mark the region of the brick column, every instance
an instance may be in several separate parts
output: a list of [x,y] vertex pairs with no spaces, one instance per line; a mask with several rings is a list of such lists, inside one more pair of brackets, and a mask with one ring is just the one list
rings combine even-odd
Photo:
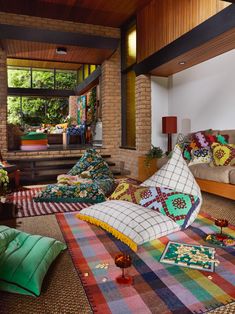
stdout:
[[141,75],[136,77],[136,149],[139,154],[144,154],[150,149],[151,145],[151,80],[149,75]]
[[6,53],[2,50],[0,48],[0,149],[2,153],[3,156],[5,156],[7,151],[7,72]]
[[118,148],[121,143],[121,84],[120,57],[120,53],[119,48],[110,58],[103,63],[101,69],[102,73],[101,78],[101,90],[102,112],[102,125],[103,139],[102,144],[103,148],[109,149],[111,153],[111,151]]

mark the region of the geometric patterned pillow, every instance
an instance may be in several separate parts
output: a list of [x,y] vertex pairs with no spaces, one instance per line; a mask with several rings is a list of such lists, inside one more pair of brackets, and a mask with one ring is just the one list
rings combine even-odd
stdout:
[[147,190],[147,191],[142,193],[142,198],[139,204],[143,206],[157,211],[167,216],[176,222],[181,228],[185,228],[190,218],[193,213],[197,208],[201,200],[198,197],[183,193],[180,193],[170,189],[166,188],[152,187]]
[[214,143],[211,145],[213,157],[213,164],[216,166],[226,166],[230,164],[231,162],[235,157],[235,145],[222,144],[216,143]]
[[197,207],[193,212],[188,221],[186,227],[193,223],[200,209],[201,202],[202,198],[201,195],[200,188],[197,183],[187,164],[183,158],[180,148],[176,145],[173,152],[171,159],[159,170],[152,176],[141,184],[141,186],[158,187],[164,187],[169,188],[178,192],[192,195],[197,197],[200,199],[200,203]]
[[208,147],[210,144],[207,139],[207,132],[205,131],[201,131],[196,133],[193,135],[193,138],[196,143],[197,147],[201,148],[206,147]]
[[218,135],[208,135],[206,136],[207,140],[209,143],[211,145],[216,142],[222,144],[228,144],[229,139],[229,135],[225,134],[224,135],[220,134],[216,134]]
[[123,183],[120,183],[112,194],[109,198],[109,200],[122,200],[131,202],[137,204],[139,204],[143,196],[149,188],[147,187],[138,186],[125,182],[121,182]]
[[209,147],[205,147],[203,148],[193,149],[191,152],[192,159],[188,165],[189,166],[202,163],[210,163],[212,160],[212,155],[211,148]]

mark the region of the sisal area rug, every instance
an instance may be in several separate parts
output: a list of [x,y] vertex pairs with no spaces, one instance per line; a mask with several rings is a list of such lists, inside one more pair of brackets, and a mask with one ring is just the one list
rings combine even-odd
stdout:
[[21,191],[15,192],[8,196],[8,201],[13,202],[16,206],[17,209],[16,216],[20,218],[24,217],[28,217],[45,215],[59,213],[68,212],[72,212],[81,210],[83,208],[91,205],[87,203],[65,203],[59,202],[61,203],[47,202],[34,202],[33,198],[40,190],[40,188],[32,188],[26,189]]
[[[173,313],[177,314],[196,313],[204,313],[235,301],[235,257],[235,250],[231,248],[224,248],[216,247],[216,257],[220,262],[213,273],[170,265],[163,264],[159,262],[161,256],[168,241],[174,241],[200,245],[208,245],[203,239],[207,233],[214,233],[217,229],[212,220],[205,214],[201,214],[191,227],[186,230],[175,233],[157,240],[151,241],[140,247],[137,253],[130,251],[127,246],[102,229],[77,219],[73,213],[56,214],[57,219],[73,260],[74,265],[83,283],[84,288],[94,311],[101,313]],[[132,255],[133,264],[128,270],[129,275],[133,276],[133,284],[128,286],[118,285],[114,279],[120,275],[120,269],[114,265],[114,256],[121,251],[127,251]],[[231,226],[225,231],[235,237],[235,227]],[[107,269],[100,267],[104,262],[109,265]]]

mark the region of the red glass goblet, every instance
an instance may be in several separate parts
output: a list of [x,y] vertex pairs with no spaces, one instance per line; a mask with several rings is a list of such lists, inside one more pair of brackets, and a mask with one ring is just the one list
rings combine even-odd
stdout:
[[220,227],[220,233],[216,234],[216,238],[220,241],[224,241],[222,240],[227,239],[227,235],[223,234],[222,232],[222,228],[227,227],[228,225],[228,220],[224,219],[215,219],[215,225],[219,227]]
[[132,262],[131,256],[127,254],[123,253],[121,253],[117,255],[116,254],[115,261],[116,266],[122,269],[122,275],[121,275],[116,278],[116,282],[122,284],[131,284],[132,282],[132,277],[127,275],[125,275],[125,268],[127,268],[131,266]]

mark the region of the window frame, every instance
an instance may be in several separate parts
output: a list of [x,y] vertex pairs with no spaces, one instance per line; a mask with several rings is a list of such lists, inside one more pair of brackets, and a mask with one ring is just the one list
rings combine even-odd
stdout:
[[133,18],[130,20],[121,27],[121,147],[119,148],[131,149],[135,150],[136,148],[136,138],[135,141],[135,146],[127,146],[127,117],[126,113],[127,87],[126,81],[127,73],[134,70],[135,64],[136,66],[137,61],[131,65],[130,66],[126,66],[126,34],[128,33],[129,29],[135,25],[136,25],[136,29],[137,31],[136,18]]

